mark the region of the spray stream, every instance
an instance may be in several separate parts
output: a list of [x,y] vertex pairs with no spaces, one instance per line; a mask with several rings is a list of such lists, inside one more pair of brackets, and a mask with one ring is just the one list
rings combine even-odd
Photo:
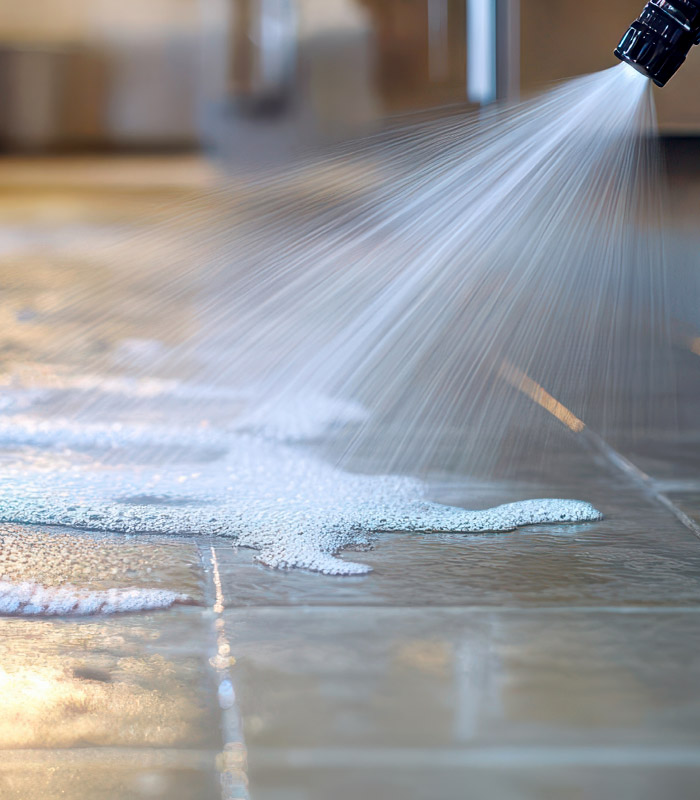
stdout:
[[[648,82],[627,65],[563,83],[535,100],[473,116],[462,114],[389,130],[364,142],[296,164],[285,173],[225,187],[172,225],[169,258],[152,265],[169,292],[144,308],[144,327],[197,290],[195,334],[182,337],[182,318],[174,312],[162,338],[182,344],[146,358],[140,369],[108,385],[77,376],[47,387],[12,385],[0,439],[11,454],[0,467],[0,520],[119,532],[224,535],[259,551],[262,562],[275,567],[303,567],[332,574],[363,574],[368,566],[336,558],[342,548],[367,549],[377,531],[508,531],[520,525],[600,519],[600,513],[583,501],[533,500],[476,512],[433,503],[427,478],[438,469],[464,481],[539,451],[544,459],[552,442],[579,435],[586,428],[622,430],[645,422],[651,387],[664,379],[667,304],[660,235],[650,224],[659,219],[652,139],[654,119]],[[174,273],[178,248],[197,257]],[[14,602],[11,587],[3,586],[5,608]]]

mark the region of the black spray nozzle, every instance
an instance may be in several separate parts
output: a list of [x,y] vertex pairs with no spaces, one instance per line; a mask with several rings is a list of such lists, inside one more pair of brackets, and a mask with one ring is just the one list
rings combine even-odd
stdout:
[[649,0],[639,18],[635,20],[623,36],[614,52],[619,59],[629,64],[652,80],[659,86],[664,86],[682,65],[689,51],[694,44],[700,43],[700,0]]

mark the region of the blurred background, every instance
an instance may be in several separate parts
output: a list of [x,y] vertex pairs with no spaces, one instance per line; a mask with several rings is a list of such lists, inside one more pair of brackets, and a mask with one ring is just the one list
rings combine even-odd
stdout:
[[[271,155],[319,138],[352,136],[391,115],[461,103],[478,104],[529,93],[551,81],[613,65],[612,49],[621,33],[642,8],[641,0],[589,0],[583,5],[575,0],[148,0],[25,0],[0,7],[0,145],[5,153],[49,153],[73,151],[221,151],[241,156],[264,148]],[[657,93],[660,124],[665,133],[691,135],[700,133],[700,58],[691,58],[666,90]],[[579,36],[566,36],[575,21]]]

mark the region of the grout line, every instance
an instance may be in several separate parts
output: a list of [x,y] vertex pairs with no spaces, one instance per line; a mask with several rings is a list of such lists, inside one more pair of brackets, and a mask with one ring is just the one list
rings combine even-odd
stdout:
[[208,585],[209,595],[213,595],[213,602],[210,609],[214,619],[213,630],[215,645],[214,649],[215,653],[209,660],[209,665],[215,670],[217,683],[217,700],[222,713],[222,729],[224,740],[223,751],[218,756],[216,760],[221,779],[222,800],[250,800],[248,789],[247,766],[247,750],[243,735],[241,718],[237,707],[235,692],[229,668],[235,663],[226,630],[226,625],[224,617],[225,603],[217,555],[214,546],[210,545],[207,552],[204,544],[198,542],[198,547]]
[[652,478],[640,469],[632,462],[609,445],[601,436],[586,428],[582,433],[582,438],[590,448],[602,455],[609,465],[622,474],[651,500],[661,505],[673,514],[679,522],[692,532],[696,537],[700,539],[700,526],[672,501],[664,492],[660,491]]
[[[588,428],[584,422],[525,373],[504,359],[498,374],[517,390],[524,394],[551,414],[572,431],[592,450],[599,453],[614,469],[621,473],[650,499],[666,508],[688,529],[700,539],[700,526],[674,503],[667,495],[660,491],[652,479],[632,462],[613,448],[598,434]],[[700,338],[692,340],[698,348],[690,347],[692,351],[700,355]]]

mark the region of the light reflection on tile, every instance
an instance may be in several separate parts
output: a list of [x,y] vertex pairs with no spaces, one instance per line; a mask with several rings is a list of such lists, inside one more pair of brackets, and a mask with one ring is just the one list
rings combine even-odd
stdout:
[[700,745],[700,701],[694,687],[700,663],[700,609],[673,612],[542,610],[402,609],[319,608],[296,611],[281,609],[237,609],[226,613],[236,664],[232,669],[243,717],[251,767],[255,771],[256,749],[291,747],[322,751],[328,747],[369,748],[536,747],[691,747]]
[[205,668],[200,613],[192,608],[163,616],[141,615],[88,621],[0,619],[0,748],[113,746],[182,747],[218,747],[217,710],[210,694]]
[[12,758],[15,753],[3,754],[3,763],[0,767],[0,796],[5,800],[24,800],[38,798],[45,800],[146,800],[150,798],[165,798],[171,800],[219,800],[220,795],[216,773],[209,767],[177,763],[176,754],[154,752],[155,758],[135,759],[133,751],[124,753],[129,759],[105,751],[93,752],[73,758],[43,750],[27,757],[22,753],[19,759]]

